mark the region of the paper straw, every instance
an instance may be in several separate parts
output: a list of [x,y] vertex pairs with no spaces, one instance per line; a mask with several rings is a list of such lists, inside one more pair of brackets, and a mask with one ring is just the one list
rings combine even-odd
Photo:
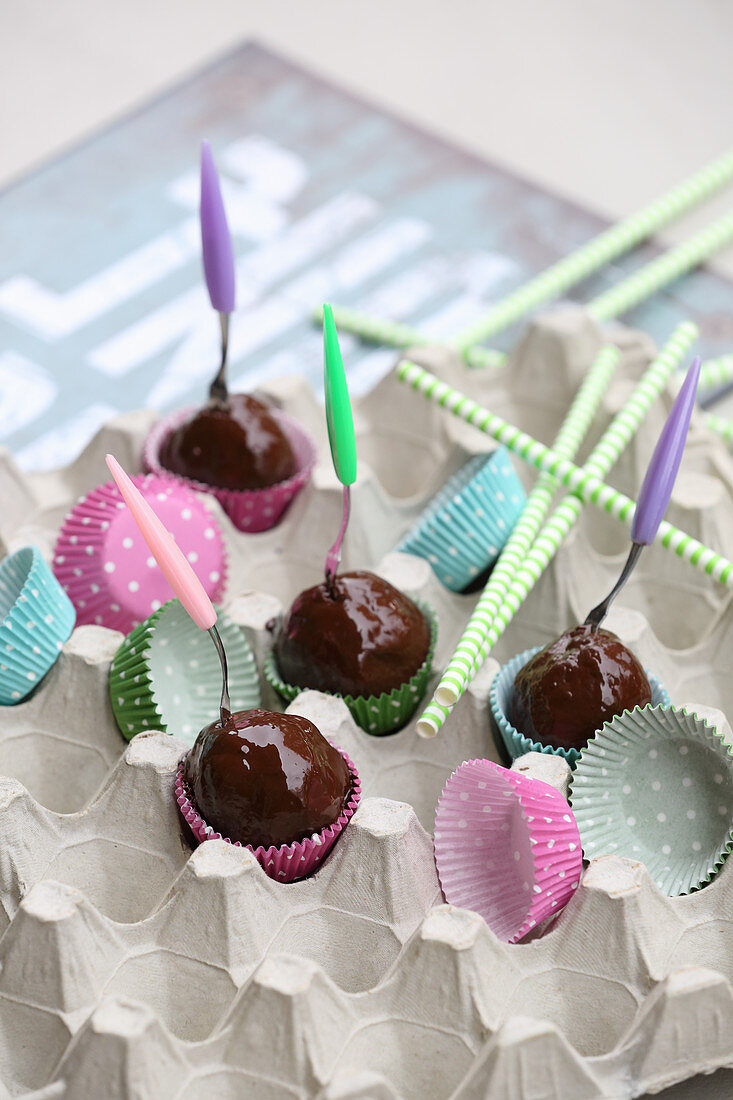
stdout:
[[[341,333],[349,333],[366,342],[380,344],[402,350],[406,348],[434,344],[435,340],[428,335],[407,325],[376,317],[367,313],[341,306],[332,306],[335,325]],[[485,348],[475,348],[466,353],[466,360],[472,367],[495,367],[503,365],[506,358],[505,353]],[[313,318],[317,323],[322,324],[322,306],[313,311]]]
[[703,363],[700,376],[699,385],[700,391],[709,390],[733,382],[733,354],[727,354],[716,358],[708,360]]
[[536,277],[499,303],[485,315],[461,333],[454,342],[461,351],[490,338],[545,302],[558,297],[601,267],[628,251],[675,218],[706,198],[733,178],[733,151],[726,154],[634,214],[605,231]]
[[[425,709],[417,723],[418,732],[423,736],[435,736],[459,698],[491,649],[521,606],[523,601],[582,512],[582,503],[577,496],[567,496],[543,529],[512,580],[502,604],[497,610],[478,603],[436,690],[434,701]],[[686,324],[677,329],[670,340],[647,370],[624,409],[618,414],[594,449],[583,469],[597,477],[605,477],[637,430],[652,403],[659,395],[686,352],[693,337],[685,340]]]
[[[527,499],[523,511],[491,572],[491,576],[478,602],[451,664],[452,665],[467,638],[471,636],[477,622],[481,624],[480,629],[490,622],[500,607],[508,588],[539,530],[551,505],[557,485],[557,480],[548,474],[542,474]],[[553,445],[554,452],[570,459],[575,455],[586,434],[619,361],[620,353],[615,347],[607,346],[600,350],[577,392]]]
[[705,415],[705,422],[708,428],[720,436],[729,446],[733,441],[733,420],[710,413]]
[[[584,467],[585,471],[598,478],[605,477],[640,426],[653,403],[663,391],[670,377],[687,351],[694,337],[686,338],[680,326],[644,374],[625,406],[615,417],[592,452]],[[452,705],[464,691],[472,674],[481,664],[484,640],[492,624],[492,613],[486,614],[479,601],[436,691],[438,702]],[[554,518],[545,525],[535,545],[547,538]],[[568,498],[572,509],[579,515],[582,506],[577,497]]]
[[[409,361],[402,361],[396,369],[397,377],[430,400],[502,443],[512,452],[540,470],[551,474],[574,493],[604,511],[630,523],[629,509],[633,509],[634,501],[559,455],[551,449],[443,382],[428,371]],[[660,527],[656,541],[722,583],[733,587],[733,563],[665,521]],[[697,332],[696,327],[689,322],[683,322],[676,330],[673,338],[667,345],[670,354],[678,348],[678,361],[688,349]]]
[[623,315],[667,285],[700,264],[712,254],[733,240],[733,213],[728,213],[682,243],[666,252],[590,302],[587,308],[597,320],[602,321]]
[[[631,310],[692,269],[733,240],[733,211],[719,219],[633,273],[616,285],[587,303],[587,311],[599,321],[608,321]],[[340,329],[354,333],[362,339],[400,348],[430,344],[432,339],[417,329],[376,318],[353,310],[338,308],[334,313]],[[703,365],[700,383],[700,390],[733,381],[733,355],[727,355]],[[494,350],[478,347],[462,348],[463,360],[471,367],[499,367],[506,361],[506,354]],[[451,343],[458,345],[459,338]]]

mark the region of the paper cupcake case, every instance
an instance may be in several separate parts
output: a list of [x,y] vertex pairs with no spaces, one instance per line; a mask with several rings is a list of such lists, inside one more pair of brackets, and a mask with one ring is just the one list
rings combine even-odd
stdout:
[[[170,599],[171,589],[151,554],[114,481],[95,488],[74,507],[64,521],[54,550],[53,571],[76,608],[78,624],[100,625],[127,633]],[[227,574],[227,550],[219,525],[196,495],[173,478],[148,475],[134,478],[134,482],[188,558],[211,599],[216,603],[224,594]]]
[[[383,693],[379,696],[341,696],[358,725],[366,732],[374,736],[382,736],[395,732],[408,723],[425,693],[430,677],[438,630],[437,616],[430,606],[416,599],[416,604],[430,622],[430,642],[427,654],[421,666],[409,681],[387,693]],[[263,673],[267,681],[284,700],[291,702],[307,688],[286,683],[280,674],[273,649],[266,658],[263,668]],[[337,693],[322,692],[327,695],[337,695]]]
[[[529,752],[541,752],[560,756],[567,760],[571,767],[575,767],[580,755],[579,750],[552,747],[533,740],[516,729],[508,717],[511,712],[514,679],[519,671],[543,646],[536,646],[525,651],[504,664],[494,679],[490,693],[490,705],[492,716],[498,728],[507,751],[513,760]],[[661,680],[648,670],[645,670],[651,689],[653,706],[666,705],[670,703],[669,696]]]
[[496,561],[524,506],[526,495],[505,448],[501,447],[488,455],[478,455],[468,461],[434,497],[412,528],[401,540],[396,549],[418,555],[429,562],[440,581],[451,590],[460,592]]
[[575,819],[565,799],[551,786],[512,772],[488,760],[474,760],[464,763],[449,777],[438,802],[435,825],[435,853],[437,870],[445,899],[451,904],[477,911],[501,941],[514,943],[548,917],[560,911],[579,884],[582,867],[581,843]]
[[237,847],[244,847],[251,851],[267,875],[274,880],[285,883],[302,879],[316,871],[331,850],[358,808],[361,796],[361,786],[358,773],[353,763],[345,752],[339,749],[349,769],[352,779],[352,786],[346,803],[337,821],[318,833],[287,845],[267,847],[246,845],[222,836],[206,822],[187,793],[183,778],[184,758],[178,768],[175,785],[175,798],[182,816],[190,828],[197,842],[221,839]]
[[[195,625],[177,600],[171,600],[132,631],[119,648],[110,670],[110,697],[113,711],[121,733],[128,739],[145,730],[158,729],[168,732],[192,745],[201,728],[216,720],[219,713],[221,692],[221,667],[210,637]],[[232,707],[237,711],[260,706],[259,678],[253,654],[240,629],[220,611],[217,624],[227,653]]]
[[577,818],[585,856],[589,859],[608,853],[640,859],[661,890],[670,897],[688,893],[705,885],[718,872],[733,845],[733,748],[716,729],[690,711],[667,706],[652,706],[629,711],[607,723],[582,752],[572,780],[571,801]]
[[290,442],[297,465],[296,473],[292,477],[270,487],[256,490],[232,490],[215,487],[196,480],[171,474],[160,463],[160,451],[167,437],[190,418],[198,409],[195,405],[176,412],[158,422],[146,439],[143,454],[144,465],[147,470],[162,476],[174,477],[192,490],[213,495],[219,502],[236,528],[247,533],[257,533],[271,529],[279,522],[287,508],[309,480],[317,459],[317,450],[314,440],[300,423],[274,407],[270,411]]
[[16,705],[31,693],[55,663],[63,646],[72,633],[76,619],[74,607],[52,573],[36,546],[27,546],[0,562],[0,705]]

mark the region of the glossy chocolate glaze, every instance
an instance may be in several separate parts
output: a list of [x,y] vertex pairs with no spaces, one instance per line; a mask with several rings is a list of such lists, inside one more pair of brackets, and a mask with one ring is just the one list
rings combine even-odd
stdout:
[[616,635],[604,629],[581,625],[565,633],[541,650],[520,669],[515,678],[511,720],[516,729],[533,739],[553,747],[582,749],[593,734],[615,715],[651,703],[651,688],[643,667]]
[[235,713],[225,725],[214,723],[200,732],[185,762],[183,778],[189,793],[204,820],[228,839],[254,846],[278,846],[306,838],[334,823],[340,815],[351,789],[351,774],[341,753],[326,740],[314,724],[304,717],[255,709]]
[[160,453],[160,464],[172,473],[197,480],[219,488],[238,490],[261,489],[285,480],[296,472],[296,462],[289,440],[266,405],[248,394],[231,394],[225,406],[204,406],[164,440]]
[[402,685],[418,671],[428,653],[431,627],[417,605],[388,582],[370,572],[359,571],[337,575],[332,594],[324,583],[304,591],[297,597],[283,623],[275,644],[275,654],[281,676],[289,684],[346,695],[361,696],[379,695]]

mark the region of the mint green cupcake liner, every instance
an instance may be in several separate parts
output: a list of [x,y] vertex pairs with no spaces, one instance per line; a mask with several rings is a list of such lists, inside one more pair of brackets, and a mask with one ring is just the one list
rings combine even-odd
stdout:
[[75,626],[76,618],[74,607],[36,546],[26,546],[0,562],[0,705],[16,705],[28,696],[53,666]]
[[496,561],[523,509],[526,499],[523,487],[513,467],[507,449],[501,447],[487,455],[483,454],[470,459],[443,487],[433,498],[416,522],[395,548],[399,551],[409,552],[427,560],[438,578],[446,587],[454,591],[462,591]]
[[[529,738],[515,728],[508,716],[511,712],[514,680],[520,669],[543,647],[537,646],[525,651],[504,664],[494,679],[490,693],[490,705],[492,714],[506,748],[512,759],[533,751],[563,757],[574,768],[580,756],[580,751],[572,748],[567,750],[544,745]],[[662,681],[648,670],[645,670],[652,692],[652,706],[667,705],[671,702]]]
[[[192,746],[201,729],[217,719],[220,712],[221,670],[216,650],[208,634],[195,625],[178,600],[171,600],[146,619],[127,636],[115,655],[110,672],[110,698],[117,723],[124,737],[130,739],[144,730],[155,729],[170,733]],[[220,611],[217,624],[227,653],[232,708],[238,711],[260,706],[259,680],[253,654],[240,629]]]
[[[419,600],[414,600],[430,623],[430,644],[422,665],[409,681],[387,693],[376,696],[341,696],[336,693],[324,692],[343,699],[357,724],[366,732],[374,736],[383,736],[397,731],[409,722],[426,690],[432,670],[432,663],[438,632],[437,616],[431,607]],[[277,667],[274,650],[266,658],[263,668],[264,677],[285,701],[292,702],[297,695],[308,688],[287,684],[282,678]]]
[[733,845],[733,748],[713,726],[686,709],[669,706],[646,706],[618,716],[604,726],[582,751],[573,777],[570,799],[580,832],[582,847],[587,860],[607,853],[634,858],[644,863],[660,890],[668,896],[679,896],[701,888],[717,874]]

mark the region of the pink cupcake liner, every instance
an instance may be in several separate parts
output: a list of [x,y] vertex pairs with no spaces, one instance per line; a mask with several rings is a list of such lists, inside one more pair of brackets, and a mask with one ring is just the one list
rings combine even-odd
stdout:
[[299,469],[292,477],[270,487],[257,490],[232,490],[215,487],[193,479],[173,475],[160,464],[159,456],[162,445],[170,433],[190,418],[197,408],[192,406],[179,410],[158,422],[147,437],[143,452],[143,462],[146,469],[163,476],[174,477],[196,491],[209,493],[217,499],[236,528],[242,532],[255,533],[268,530],[277,524],[288,506],[309,480],[317,458],[317,450],[314,440],[301,424],[278,409],[270,410],[289,440]]
[[361,785],[357,770],[345,751],[335,746],[344,758],[352,776],[352,787],[347,803],[337,821],[319,833],[287,845],[255,848],[224,837],[204,820],[186,793],[183,778],[184,757],[180,762],[175,783],[175,797],[181,813],[198,843],[221,838],[234,846],[245,847],[253,853],[267,875],[278,882],[291,882],[304,878],[315,871],[330,851],[358,808],[361,795]]
[[[96,624],[127,633],[170,599],[172,592],[113,481],[95,488],[73,508],[64,521],[54,550],[52,570],[76,609],[78,625]],[[211,599],[216,602],[224,594],[227,571],[227,552],[220,526],[195,494],[171,476],[140,475],[133,480],[188,558]]]
[[582,855],[578,827],[568,803],[553,787],[483,759],[463,762],[447,781],[436,808],[435,857],[440,882],[447,902],[480,913],[500,941],[515,943],[542,921],[561,910],[579,884],[582,868]]

